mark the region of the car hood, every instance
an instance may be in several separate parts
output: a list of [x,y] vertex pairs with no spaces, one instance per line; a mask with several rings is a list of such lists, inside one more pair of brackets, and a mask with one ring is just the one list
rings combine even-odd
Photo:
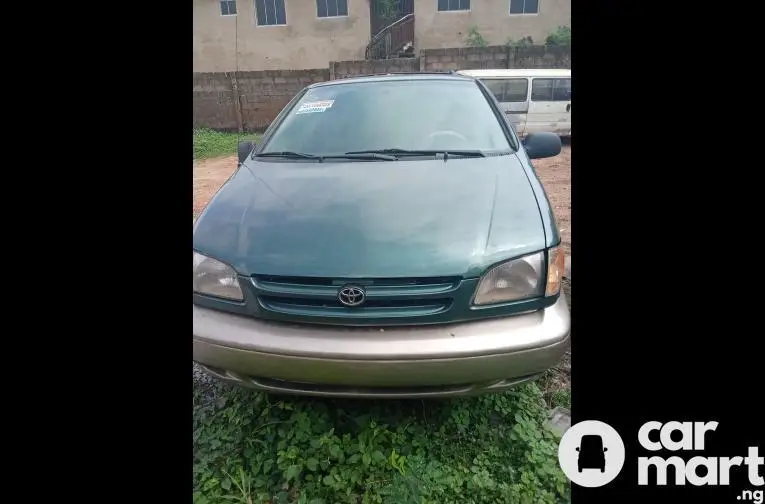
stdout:
[[249,160],[224,184],[195,224],[193,249],[233,266],[241,274],[324,277],[329,278],[389,278],[393,277],[478,276],[490,265],[504,259],[543,249],[545,245],[545,234],[537,200],[518,156],[512,155],[464,159],[321,163],[309,162],[267,162]]

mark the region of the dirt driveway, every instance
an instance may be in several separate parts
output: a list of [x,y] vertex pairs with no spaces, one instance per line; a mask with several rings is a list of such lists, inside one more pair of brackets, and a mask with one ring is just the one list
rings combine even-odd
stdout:
[[236,168],[237,164],[237,156],[227,156],[229,157],[207,159],[200,161],[194,161],[193,184],[193,213],[195,217],[202,211],[212,197],[226,180],[229,178]]
[[560,155],[552,158],[538,160],[533,163],[544,186],[550,202],[553,207],[561,234],[564,248],[567,254],[570,254],[571,226],[571,147],[565,145]]
[[[571,146],[565,146],[561,154],[553,158],[539,160],[534,163],[538,174],[544,186],[554,210],[561,233],[566,252],[570,253],[571,224],[570,219],[571,155]],[[194,184],[193,211],[195,216],[201,212],[209,200],[234,171],[236,167],[236,156],[198,161],[194,165]]]

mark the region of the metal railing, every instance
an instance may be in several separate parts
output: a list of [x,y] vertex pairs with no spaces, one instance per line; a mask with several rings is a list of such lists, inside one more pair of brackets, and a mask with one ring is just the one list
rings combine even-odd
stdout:
[[408,44],[413,44],[414,40],[414,14],[408,14],[382,29],[375,35],[367,46],[365,52],[365,59],[388,59],[392,57],[398,57],[399,52]]

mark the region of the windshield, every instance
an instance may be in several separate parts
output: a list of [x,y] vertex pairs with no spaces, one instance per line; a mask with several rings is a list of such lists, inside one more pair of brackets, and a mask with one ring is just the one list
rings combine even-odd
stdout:
[[317,87],[309,90],[295,105],[271,136],[262,153],[288,151],[324,155],[360,151],[392,149],[453,151],[468,150],[491,151],[507,151],[512,148],[499,122],[487,100],[475,82],[466,80],[396,80],[360,82]]
[[581,438],[581,446],[584,451],[597,451],[601,450],[602,444],[602,438],[599,436],[588,436],[586,435]]

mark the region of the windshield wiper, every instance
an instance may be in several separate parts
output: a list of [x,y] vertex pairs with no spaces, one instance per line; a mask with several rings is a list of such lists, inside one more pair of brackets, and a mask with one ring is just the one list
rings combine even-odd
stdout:
[[302,153],[291,151],[279,151],[277,152],[270,152],[254,154],[253,157],[277,157],[290,158],[313,159],[318,159],[319,161],[323,160],[323,156],[316,155],[312,154]]
[[348,155],[359,154],[387,154],[410,155],[416,156],[421,155],[434,156],[442,153],[445,157],[451,155],[469,157],[485,157],[485,154],[479,150],[448,150],[444,149],[436,150],[412,150],[396,148],[388,148],[386,149],[381,149],[347,152]]
[[326,158],[353,159],[363,159],[391,161],[396,161],[398,158],[395,156],[389,154],[378,152],[350,152],[343,154],[332,154],[324,156]]
[[253,157],[279,157],[288,158],[311,159],[316,159],[322,162],[326,159],[350,159],[373,160],[396,161],[397,157],[380,153],[357,153],[335,154],[318,155],[291,151],[280,151],[278,152],[271,152],[256,154]]

